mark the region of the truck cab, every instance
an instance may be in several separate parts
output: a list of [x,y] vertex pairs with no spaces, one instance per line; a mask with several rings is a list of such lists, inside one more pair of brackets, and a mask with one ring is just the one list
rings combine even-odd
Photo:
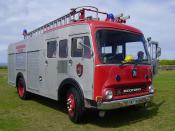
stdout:
[[105,24],[112,27],[108,28],[110,27],[97,28],[95,32],[96,54],[97,55],[96,59],[94,75],[94,99],[97,103],[97,107],[100,109],[114,109],[120,107],[127,106],[135,104],[143,103],[149,101],[153,95],[154,91],[153,92],[152,82],[151,59],[147,47],[145,39],[142,32],[132,27],[116,23],[110,23],[110,22]]

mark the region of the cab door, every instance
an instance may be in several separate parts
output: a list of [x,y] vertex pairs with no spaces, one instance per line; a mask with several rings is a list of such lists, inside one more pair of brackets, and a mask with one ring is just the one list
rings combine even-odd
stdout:
[[58,73],[57,75],[57,45],[58,47],[57,40],[55,39],[50,39],[52,40],[48,40],[46,41],[47,47],[47,54],[45,62],[45,75],[46,89],[47,89],[45,93],[45,94],[49,96],[49,97],[55,99],[53,98],[57,99],[55,92],[56,92],[57,86],[57,79],[58,81],[57,77]]
[[92,91],[93,84],[94,65],[93,59],[92,52],[91,40],[89,36],[88,35],[84,36],[80,35],[79,36],[75,35],[77,36],[71,36],[70,38],[70,42],[71,46],[70,51],[69,66],[68,70],[70,77],[74,78],[80,85],[84,93],[85,98],[93,99],[92,98],[93,89]]

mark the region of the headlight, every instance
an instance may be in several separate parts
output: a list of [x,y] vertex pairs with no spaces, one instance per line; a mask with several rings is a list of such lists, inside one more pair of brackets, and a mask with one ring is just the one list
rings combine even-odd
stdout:
[[149,91],[150,93],[154,93],[154,89],[152,83],[149,87]]
[[113,94],[112,90],[106,90],[105,93],[105,99],[109,100],[113,98]]

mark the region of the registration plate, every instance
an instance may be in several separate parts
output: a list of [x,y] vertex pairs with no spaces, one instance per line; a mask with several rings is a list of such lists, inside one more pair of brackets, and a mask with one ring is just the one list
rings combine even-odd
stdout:
[[134,105],[138,103],[138,101],[134,100],[128,100],[127,103],[129,105]]
[[139,99],[135,100],[128,100],[126,103],[129,105],[133,105],[146,102],[148,100],[144,99],[137,100]]

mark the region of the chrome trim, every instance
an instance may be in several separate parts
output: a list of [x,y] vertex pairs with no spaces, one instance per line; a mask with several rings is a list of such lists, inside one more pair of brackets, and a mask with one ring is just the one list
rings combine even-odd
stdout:
[[149,95],[137,97],[126,99],[111,101],[109,102],[97,103],[97,109],[105,110],[116,109],[121,107],[125,107],[133,105],[135,105],[151,101],[153,97],[153,94],[149,94]]

